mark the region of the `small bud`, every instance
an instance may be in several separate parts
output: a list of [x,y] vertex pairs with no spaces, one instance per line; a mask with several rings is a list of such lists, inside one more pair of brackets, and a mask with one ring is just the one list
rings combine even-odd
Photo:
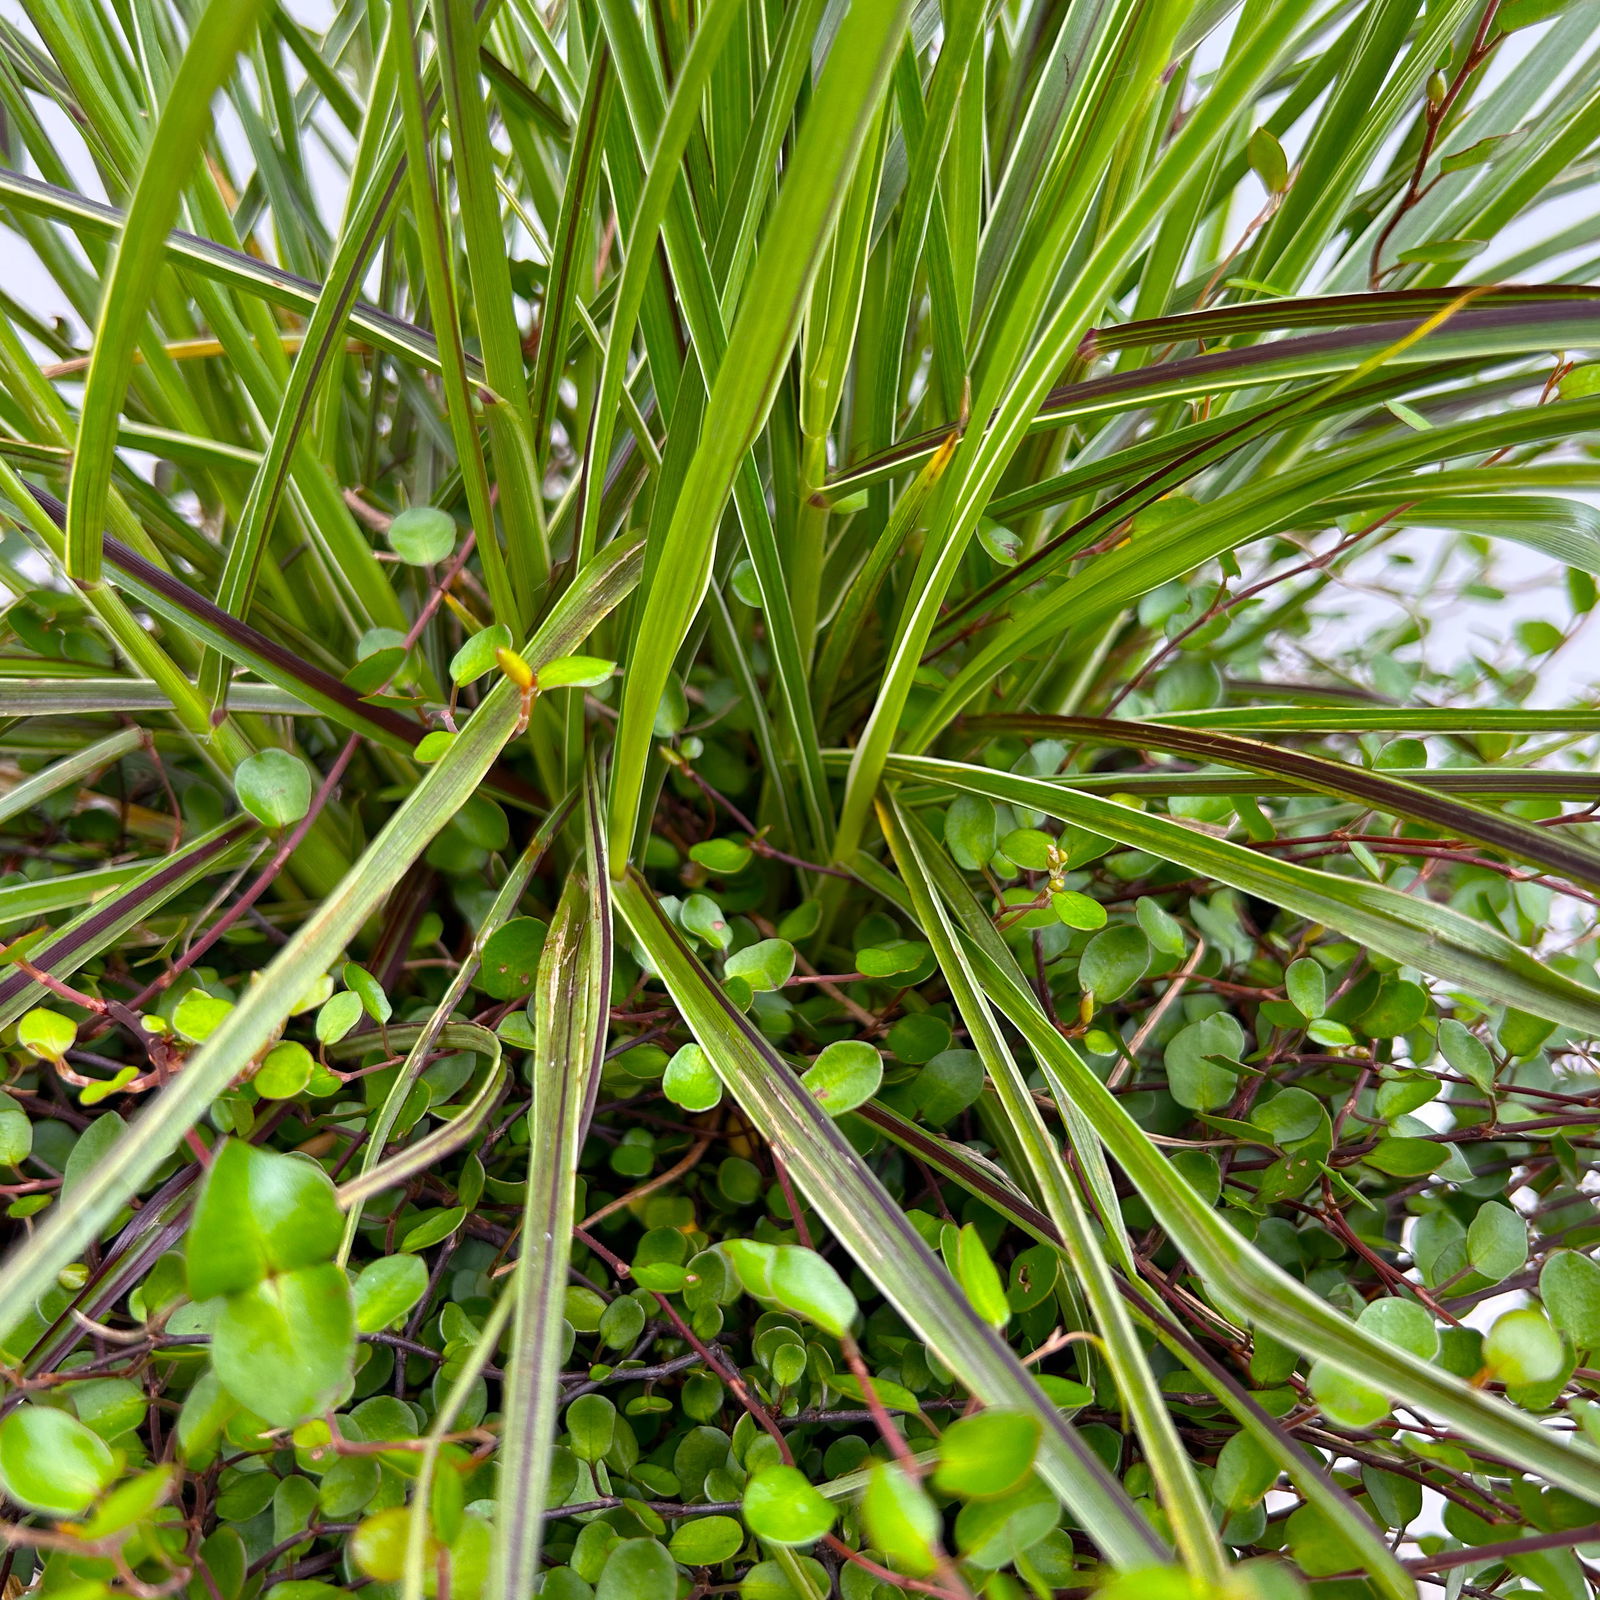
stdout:
[[527,691],[534,686],[536,679],[533,669],[518,653],[506,648],[500,648],[495,651],[495,659],[504,675],[512,681],[520,690]]

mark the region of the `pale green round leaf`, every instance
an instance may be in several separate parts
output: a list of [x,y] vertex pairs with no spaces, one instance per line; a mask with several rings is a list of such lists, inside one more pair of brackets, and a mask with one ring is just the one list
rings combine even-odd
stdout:
[[267,1054],[251,1082],[263,1099],[290,1099],[302,1092],[310,1080],[317,1063],[305,1046],[295,1041],[282,1041]]
[[509,628],[504,623],[497,623],[473,634],[459,647],[448,665],[451,681],[459,687],[472,683],[496,667],[498,652],[511,648],[512,640]]
[[1581,1349],[1589,1350],[1600,1347],[1600,1264],[1573,1249],[1552,1252],[1541,1270],[1539,1280],[1540,1296],[1551,1319]]
[[1290,1001],[1306,1020],[1315,1020],[1323,1015],[1326,1005],[1326,974],[1320,963],[1308,957],[1302,957],[1291,964],[1285,972],[1286,990]]
[[854,1109],[872,1098],[877,1092],[883,1076],[883,1059],[878,1050],[863,1041],[839,1040],[825,1047],[800,1080],[829,1115],[838,1116]]
[[457,529],[449,514],[438,508],[425,505],[408,507],[393,518],[386,536],[392,550],[407,564],[419,566],[434,564],[446,559],[455,547]]
[[1358,1317],[1358,1325],[1385,1343],[1402,1349],[1423,1360],[1432,1361],[1438,1353],[1441,1342],[1433,1316],[1420,1303],[1400,1297],[1384,1297],[1369,1302]]
[[1043,1435],[1040,1422],[1033,1416],[999,1409],[988,1410],[957,1420],[946,1429],[939,1442],[939,1459],[933,1475],[934,1486],[943,1492],[969,1499],[1000,1498],[1019,1486],[1031,1470]]
[[937,1545],[941,1520],[938,1510],[921,1486],[897,1464],[874,1462],[869,1468],[867,1486],[861,1498],[862,1521],[873,1547],[883,1552],[891,1568],[915,1576],[925,1576],[935,1571],[938,1563]]
[[835,1337],[842,1337],[850,1331],[858,1315],[857,1301],[832,1264],[812,1250],[799,1246],[776,1246],[767,1279],[771,1298],[783,1307],[809,1319]]
[[263,1150],[233,1138],[220,1144],[203,1181],[185,1242],[189,1293],[196,1300],[248,1290],[272,1273],[315,1265],[331,1259],[343,1236],[343,1218],[330,1179],[316,1164],[301,1157]]
[[662,1090],[670,1100],[687,1111],[698,1113],[713,1109],[722,1099],[723,1086],[700,1045],[689,1043],[681,1047],[670,1060],[662,1078]]
[[1331,1421],[1352,1428],[1369,1427],[1389,1414],[1389,1401],[1382,1392],[1354,1378],[1328,1363],[1319,1361],[1313,1364],[1308,1375],[1308,1385],[1312,1398]]
[[1541,1384],[1559,1376],[1565,1363],[1565,1356],[1560,1336],[1541,1311],[1529,1307],[1507,1311],[1496,1319],[1483,1340],[1484,1364],[1492,1375],[1509,1386]]
[[838,1510],[818,1492],[798,1469],[785,1465],[763,1467],[748,1480],[743,1492],[743,1513],[748,1528],[768,1543],[790,1547],[810,1545],[832,1528]]
[[353,1377],[356,1335],[350,1289],[342,1269],[331,1262],[279,1272],[223,1300],[212,1329],[211,1357],[216,1374],[233,1399],[276,1427],[291,1426],[336,1406],[347,1396]]
[[1521,1269],[1528,1257],[1528,1230],[1526,1222],[1518,1213],[1502,1203],[1491,1201],[1480,1206],[1468,1230],[1467,1239],[1467,1255],[1474,1272],[1496,1284]]
[[112,1481],[118,1471],[115,1457],[100,1436],[64,1410],[27,1400],[0,1421],[0,1483],[6,1495],[23,1507],[59,1518],[81,1514]]
[[1244,1031],[1230,1014],[1215,1013],[1183,1027],[1166,1045],[1165,1061],[1172,1097],[1182,1106],[1195,1111],[1217,1110],[1230,1103],[1237,1085],[1237,1070],[1227,1063],[1237,1061],[1244,1047]]
[[24,1013],[17,1023],[17,1043],[35,1056],[58,1063],[76,1043],[77,1024],[61,1013],[45,1007],[35,1007]]
[[290,826],[302,819],[309,809],[313,791],[311,772],[303,761],[286,751],[274,748],[259,752],[242,761],[234,773],[235,793],[242,807],[265,826],[276,829]]
[[427,1289],[429,1267],[421,1257],[413,1254],[398,1254],[374,1260],[362,1270],[353,1285],[353,1301],[356,1326],[361,1333],[377,1332],[392,1326],[420,1300]]
[[537,669],[536,678],[540,692],[567,687],[593,687],[607,682],[615,672],[615,661],[589,656],[575,655],[550,660]]
[[735,952],[726,959],[725,971],[728,976],[741,978],[756,992],[779,990],[787,983],[795,968],[795,953],[793,945],[783,939],[766,939]]

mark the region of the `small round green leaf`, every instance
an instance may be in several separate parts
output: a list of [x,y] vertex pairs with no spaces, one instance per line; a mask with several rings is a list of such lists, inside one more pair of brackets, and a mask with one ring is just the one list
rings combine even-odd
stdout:
[[1308,1375],[1308,1386],[1312,1397],[1330,1420],[1349,1427],[1362,1428],[1370,1426],[1389,1414],[1389,1403],[1385,1395],[1325,1362],[1315,1362]]
[[995,852],[997,837],[996,811],[993,802],[982,796],[962,794],[954,800],[946,814],[944,829],[945,842],[957,864],[967,871],[976,871],[986,865]]
[[1539,1293],[1550,1318],[1581,1350],[1600,1348],[1600,1264],[1574,1250],[1561,1250],[1551,1254],[1540,1271]]
[[676,1595],[678,1574],[672,1557],[665,1546],[651,1537],[619,1541],[607,1557],[595,1590],[595,1600],[643,1600],[647,1597],[660,1596],[667,1600]]
[[1276,1461],[1251,1435],[1241,1431],[1230,1437],[1219,1452],[1212,1488],[1216,1502],[1231,1511],[1242,1511],[1259,1503],[1277,1480],[1280,1470]]
[[1291,963],[1285,974],[1286,990],[1289,1000],[1306,1020],[1315,1020],[1322,1016],[1326,1006],[1326,974],[1320,963],[1308,957],[1303,957]]
[[1011,1308],[1002,1279],[976,1227],[969,1223],[962,1227],[959,1234],[956,1254],[958,1277],[970,1303],[979,1316],[996,1328],[1004,1328],[1010,1319]]
[[872,1045],[856,1040],[840,1040],[826,1046],[803,1076],[801,1082],[831,1116],[841,1116],[869,1100],[877,1093],[883,1074],[883,1058]]
[[1215,1013],[1185,1026],[1169,1041],[1164,1051],[1171,1095],[1181,1106],[1198,1111],[1216,1110],[1228,1104],[1235,1091],[1237,1072],[1226,1063],[1237,1060],[1244,1047],[1244,1033],[1238,1021],[1227,1013]]
[[318,1165],[301,1157],[263,1150],[231,1138],[220,1145],[206,1174],[185,1242],[190,1295],[195,1301],[251,1289],[269,1274],[313,1265],[330,1260],[343,1236],[343,1217],[330,1180]]
[[211,1354],[214,1369],[230,1396],[273,1426],[291,1426],[334,1407],[349,1395],[357,1338],[350,1289],[342,1268],[328,1263],[281,1272],[223,1300],[213,1326]]
[[1102,905],[1090,897],[1074,891],[1061,891],[1050,895],[1051,908],[1060,922],[1075,929],[1092,931],[1104,928],[1107,921],[1107,913]]
[[735,1555],[745,1542],[744,1529],[735,1518],[717,1515],[688,1519],[679,1523],[675,1529],[668,1547],[671,1558],[684,1565],[700,1567],[720,1564]]
[[731,838],[716,838],[695,844],[689,851],[692,860],[718,876],[732,876],[744,871],[753,858],[754,852],[749,846]]
[[459,687],[469,684],[496,668],[498,652],[511,649],[512,641],[509,629],[504,623],[497,623],[471,635],[456,652],[449,663],[449,672],[453,683]]
[[20,1505],[58,1518],[81,1514],[117,1475],[117,1460],[102,1438],[63,1409],[25,1402],[0,1421],[0,1482],[6,1495]]
[[1526,1222],[1518,1213],[1502,1203],[1489,1201],[1479,1208],[1468,1230],[1467,1239],[1467,1255],[1473,1271],[1497,1284],[1521,1269],[1528,1257],[1528,1231]]
[[771,1296],[781,1306],[809,1319],[835,1337],[844,1337],[855,1323],[859,1311],[855,1298],[831,1263],[813,1251],[800,1246],[783,1245],[776,1248],[768,1278]]
[[342,990],[332,996],[319,1008],[314,1025],[315,1036],[321,1044],[334,1043],[346,1036],[355,1026],[363,1014],[360,996],[351,990]]
[[1369,1302],[1358,1319],[1358,1325],[1385,1343],[1404,1350],[1426,1361],[1431,1361],[1438,1355],[1440,1344],[1439,1335],[1432,1315],[1417,1302],[1399,1297],[1384,1297]]
[[674,1054],[662,1077],[662,1088],[667,1097],[685,1110],[696,1113],[707,1111],[715,1107],[722,1098],[723,1086],[700,1045],[688,1042]]
[[568,687],[593,687],[609,681],[615,671],[616,661],[595,657],[574,655],[553,659],[538,668],[536,674],[537,686],[541,692]]
[[1041,1423],[1030,1415],[1002,1410],[988,1410],[954,1421],[939,1441],[939,1460],[932,1479],[939,1491],[969,1499],[996,1499],[1016,1489],[1031,1470],[1042,1435]]
[[387,1022],[392,1014],[392,1005],[383,987],[373,975],[363,967],[355,963],[345,963],[341,976],[347,988],[358,995],[363,1009],[371,1019],[381,1024]]
[[363,1333],[375,1333],[392,1326],[420,1300],[427,1289],[429,1269],[421,1257],[413,1254],[397,1254],[375,1260],[363,1269],[353,1285],[354,1312],[357,1329]]
[[750,1530],[769,1543],[790,1547],[809,1545],[831,1529],[838,1513],[835,1507],[817,1491],[799,1470],[786,1464],[763,1467],[748,1480],[743,1493],[743,1515]]
[[276,829],[290,826],[302,819],[309,809],[313,790],[310,770],[302,760],[286,751],[273,748],[256,753],[240,763],[234,774],[235,793],[242,807],[265,826]]
[[917,1577],[933,1573],[938,1563],[937,1544],[941,1520],[937,1508],[920,1485],[897,1464],[875,1462],[868,1468],[868,1483],[860,1504],[863,1523],[873,1546],[881,1551],[895,1569]]
[[766,939],[741,949],[728,957],[725,966],[726,976],[741,978],[756,992],[780,990],[793,974],[795,963],[794,945],[783,939]]
[[60,1013],[44,1007],[35,1007],[26,1012],[17,1022],[17,1043],[39,1058],[59,1063],[76,1042],[77,1026],[73,1020]]
[[1449,1018],[1440,1023],[1438,1037],[1439,1047],[1446,1060],[1453,1068],[1486,1093],[1492,1093],[1495,1081],[1495,1063],[1486,1045],[1457,1019]]
[[294,1041],[282,1041],[267,1054],[252,1081],[257,1093],[265,1099],[291,1099],[306,1089],[317,1063],[304,1045]]
[[456,544],[456,527],[448,513],[436,507],[419,505],[402,510],[392,521],[386,535],[391,548],[406,564],[418,566],[435,564],[447,558]]
[[501,1000],[518,999],[531,993],[549,926],[539,918],[519,917],[510,920],[494,932],[484,944],[479,970],[473,985],[492,999]]
[[1108,1003],[1120,998],[1145,974],[1151,959],[1150,944],[1142,930],[1135,925],[1119,924],[1102,930],[1089,941],[1080,960],[1078,979],[1080,988],[1093,994],[1097,1002]]
[[565,1420],[569,1436],[569,1447],[580,1460],[592,1463],[598,1461],[610,1450],[616,1427],[616,1406],[602,1394],[592,1393],[576,1398],[567,1409]]
[[1484,1337],[1483,1356],[1485,1365],[1492,1375],[1509,1386],[1541,1384],[1559,1376],[1566,1361],[1560,1335],[1540,1310],[1527,1307],[1506,1312],[1497,1319]]

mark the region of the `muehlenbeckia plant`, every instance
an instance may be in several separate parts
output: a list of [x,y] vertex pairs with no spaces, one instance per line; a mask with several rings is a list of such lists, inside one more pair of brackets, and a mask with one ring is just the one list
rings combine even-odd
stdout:
[[1600,39],[1588,0],[1268,0],[1197,6],[1135,0],[706,0],[695,8],[605,0],[367,0],[307,11],[248,0],[30,0],[0,24],[1,215],[19,271],[0,290],[0,1041],[0,1195],[14,1238],[0,1271],[0,1577],[50,1594],[593,1600],[1104,1596],[1123,1600],[1590,1593],[1600,1567],[1600,1227],[1594,1220],[1600,780],[1579,641],[1600,578],[1600,264],[1591,230]]

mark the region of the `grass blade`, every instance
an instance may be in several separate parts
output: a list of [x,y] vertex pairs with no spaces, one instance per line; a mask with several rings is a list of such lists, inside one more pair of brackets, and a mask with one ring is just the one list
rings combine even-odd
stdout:
[[589,853],[583,873],[568,877],[541,959],[535,1002],[535,1040],[530,1121],[540,1132],[531,1142],[504,1422],[492,1595],[507,1600],[527,1593],[537,1574],[549,1477],[549,1452],[555,1436],[563,1317],[574,1216],[574,1175],[606,1047],[611,967],[609,891],[597,794],[591,785],[586,813]]
[[103,296],[84,396],[68,504],[66,569],[79,583],[98,583],[101,569],[101,538],[116,441],[116,425],[132,373],[134,352],[165,252],[165,240],[210,127],[212,98],[229,73],[264,8],[263,0],[210,0],[197,23],[150,141]]

